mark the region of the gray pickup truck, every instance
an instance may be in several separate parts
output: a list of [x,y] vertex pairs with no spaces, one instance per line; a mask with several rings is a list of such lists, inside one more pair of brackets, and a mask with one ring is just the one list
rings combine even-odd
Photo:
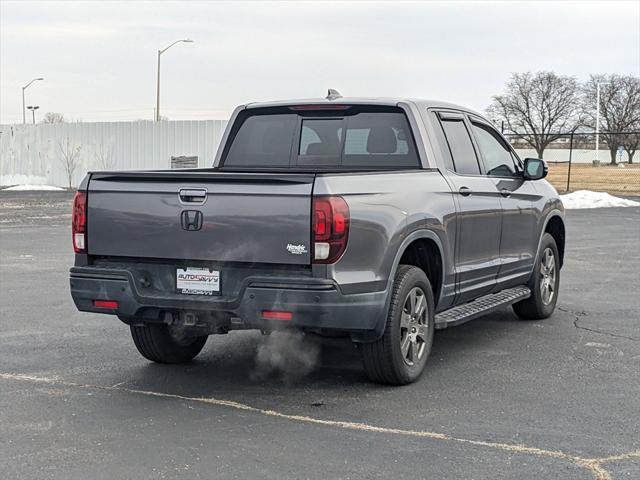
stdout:
[[84,179],[74,199],[72,235],[76,261],[70,272],[71,293],[78,310],[115,315],[129,325],[135,345],[145,358],[159,363],[186,363],[201,351],[209,334],[225,334],[232,330],[258,329],[267,334],[277,329],[291,328],[320,334],[349,336],[360,347],[366,372],[376,382],[405,385],[419,377],[430,353],[435,329],[451,327],[511,304],[520,319],[542,319],[551,316],[556,304],[565,244],[564,209],[555,189],[545,180],[547,166],[541,159],[520,160],[507,141],[484,117],[466,108],[439,102],[405,99],[343,98],[333,92],[325,99],[246,104],[234,110],[211,169],[91,172]]

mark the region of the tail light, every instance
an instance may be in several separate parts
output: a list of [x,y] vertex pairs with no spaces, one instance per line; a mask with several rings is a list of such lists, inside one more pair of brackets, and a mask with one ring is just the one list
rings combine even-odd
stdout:
[[77,191],[75,195],[73,203],[72,218],[72,242],[75,253],[86,253],[86,223],[87,217],[86,213],[87,203],[87,196],[86,192]]
[[346,202],[342,197],[336,196],[326,196],[324,197],[315,197],[313,203],[313,223],[314,245],[313,253],[314,263],[327,264],[335,263],[342,255],[346,249],[348,237],[350,216],[348,206]]

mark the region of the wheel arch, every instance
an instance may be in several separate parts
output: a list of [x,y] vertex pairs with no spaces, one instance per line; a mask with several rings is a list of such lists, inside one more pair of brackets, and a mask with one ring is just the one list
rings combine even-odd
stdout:
[[[445,254],[442,242],[438,235],[434,231],[426,229],[420,229],[412,232],[405,237],[396,251],[392,266],[387,282],[387,292],[391,291],[394,279],[399,265],[408,260],[408,264],[416,266],[424,270],[434,290],[434,301],[437,306],[444,285],[446,268],[445,263]],[[437,253],[437,261],[438,268],[432,268],[430,273],[425,270],[421,265],[409,261],[412,250],[428,244],[428,248],[424,253]]]
[[[420,246],[425,246],[429,244],[430,252],[437,252],[439,260],[440,271],[435,273],[433,268],[430,273],[435,276],[430,278],[429,273],[425,272],[434,290],[434,304],[437,306],[444,282],[445,272],[443,245],[437,234],[431,230],[421,229],[413,232],[406,236],[400,244],[396,251],[387,280],[386,291],[387,297],[383,311],[377,323],[375,330],[367,334],[352,335],[352,340],[358,343],[369,343],[377,340],[382,336],[391,299],[391,294],[396,273],[406,251],[412,252]],[[403,258],[409,259],[409,254]],[[423,268],[419,265],[414,265],[420,268]]]
[[437,304],[442,288],[444,277],[443,257],[440,243],[429,234],[424,236],[418,236],[405,244],[402,249],[401,253],[394,266],[393,278],[398,267],[402,264],[411,265],[419,268],[424,271],[432,286],[433,296],[435,304]]
[[[546,218],[542,233],[549,233],[555,240],[559,256],[559,267],[562,267],[564,260],[566,233],[565,223],[562,215],[558,212],[553,212]],[[539,242],[543,239],[541,234]]]

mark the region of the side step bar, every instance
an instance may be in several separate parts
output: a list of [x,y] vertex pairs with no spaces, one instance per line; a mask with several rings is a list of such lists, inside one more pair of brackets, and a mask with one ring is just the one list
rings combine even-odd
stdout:
[[530,297],[531,293],[530,289],[525,286],[520,286],[503,290],[497,293],[485,295],[465,304],[460,305],[439,313],[435,315],[435,329],[442,329],[461,324],[499,309]]

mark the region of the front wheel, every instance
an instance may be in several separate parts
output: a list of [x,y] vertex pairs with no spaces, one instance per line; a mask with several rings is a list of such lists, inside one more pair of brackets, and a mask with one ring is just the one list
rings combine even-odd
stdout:
[[131,326],[131,334],[138,351],[146,358],[154,362],[172,364],[188,362],[198,355],[204,346],[207,340],[207,336],[184,336],[170,327],[164,324],[146,324],[142,325]]
[[395,276],[392,294],[384,332],[381,338],[375,342],[363,344],[361,350],[365,369],[369,377],[375,382],[396,385],[408,384],[416,380],[423,371],[432,346],[434,331],[434,302],[431,284],[422,269],[408,265],[400,265]]
[[531,320],[539,320],[547,318],[552,314],[555,308],[558,296],[560,277],[560,266],[557,246],[554,238],[548,232],[543,235],[538,254],[537,262],[528,285],[531,290],[531,296],[527,299],[513,305],[513,310],[520,319]]

